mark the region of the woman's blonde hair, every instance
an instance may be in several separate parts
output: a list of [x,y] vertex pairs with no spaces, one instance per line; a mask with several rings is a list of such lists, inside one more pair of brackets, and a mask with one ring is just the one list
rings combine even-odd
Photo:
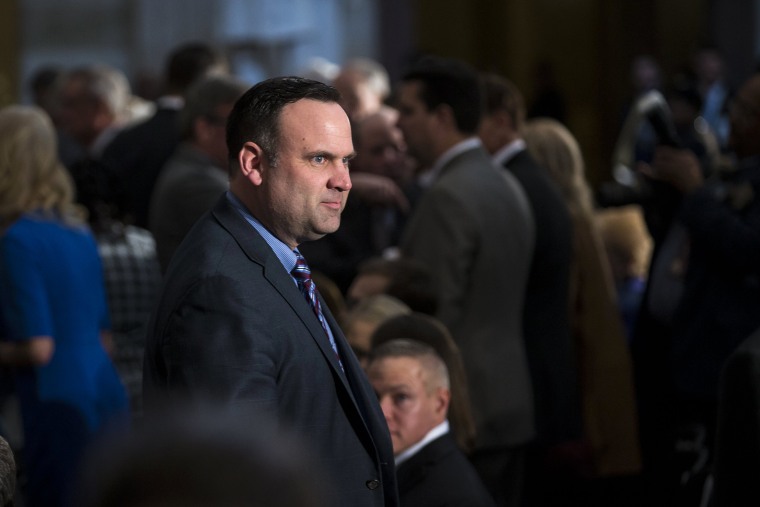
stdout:
[[57,216],[66,221],[77,223],[84,221],[84,213],[81,207],[74,203],[74,187],[70,176],[58,158],[56,133],[51,120],[42,109],[32,106],[13,105],[3,108],[0,112],[0,226],[5,227],[14,221],[23,213],[37,210]]
[[593,210],[593,203],[590,189],[585,177],[585,167],[580,147],[577,141],[570,131],[558,121],[548,118],[536,118],[526,122],[522,134],[529,152],[538,163],[547,170],[563,196],[571,212],[591,217]]

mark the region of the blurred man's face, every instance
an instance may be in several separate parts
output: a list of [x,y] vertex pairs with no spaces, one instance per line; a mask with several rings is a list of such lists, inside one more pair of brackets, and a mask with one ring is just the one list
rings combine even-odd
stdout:
[[447,390],[443,388],[430,388],[428,375],[417,358],[407,357],[388,357],[374,361],[369,365],[367,373],[373,387],[376,392],[388,426],[392,440],[394,454],[398,455],[423,439],[428,432],[445,420],[448,405]]
[[405,156],[406,148],[401,130],[397,127],[389,116],[379,113],[369,117],[360,123],[360,144],[357,148],[357,155],[355,163],[356,169],[364,172],[389,177],[397,181],[398,173],[403,173],[407,163]]
[[418,81],[408,81],[400,85],[397,104],[399,112],[398,126],[402,132],[410,155],[415,158],[421,168],[431,166],[437,158],[433,138],[435,131],[438,127],[434,113],[430,111],[420,97],[422,83]]
[[104,106],[87,91],[84,81],[80,79],[72,78],[65,83],[59,93],[60,105],[58,115],[61,128],[73,139],[86,148],[90,146],[104,129],[108,127],[112,119],[106,118],[103,113]]

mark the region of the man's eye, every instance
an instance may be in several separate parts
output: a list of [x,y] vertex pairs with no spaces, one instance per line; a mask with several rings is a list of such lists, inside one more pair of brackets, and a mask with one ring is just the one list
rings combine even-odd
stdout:
[[325,163],[326,160],[325,156],[321,155],[315,155],[312,160],[315,162],[315,163],[320,165]]

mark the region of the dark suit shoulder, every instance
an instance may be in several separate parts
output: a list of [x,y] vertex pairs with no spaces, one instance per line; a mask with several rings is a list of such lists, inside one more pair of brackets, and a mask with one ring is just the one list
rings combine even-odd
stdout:
[[494,507],[493,501],[470,462],[458,448],[450,434],[446,434],[431,442],[398,468],[397,472],[399,492],[402,507],[436,507],[440,506],[463,507]]

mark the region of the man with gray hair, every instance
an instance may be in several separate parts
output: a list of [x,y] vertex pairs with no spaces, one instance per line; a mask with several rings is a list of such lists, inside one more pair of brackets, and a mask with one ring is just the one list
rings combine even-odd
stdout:
[[155,238],[159,262],[164,272],[171,257],[190,228],[204,212],[211,208],[221,194],[228,190],[227,149],[225,137],[225,123],[234,103],[249,87],[234,77],[220,75],[203,78],[189,89],[180,118],[181,142],[160,172],[152,193],[149,211],[149,227]]
[[394,339],[381,345],[371,352],[367,368],[368,377],[377,394],[390,431],[397,470],[399,493],[402,506],[420,507],[442,505],[494,506],[493,501],[472,465],[458,447],[449,430],[447,415],[451,396],[449,374],[444,361],[429,345],[414,340]]
[[59,91],[59,109],[58,114],[61,128],[91,156],[98,159],[104,148],[118,132],[124,121],[131,94],[130,86],[124,73],[113,67],[100,64],[77,67],[66,73],[63,78]]
[[390,93],[390,83],[388,74],[383,65],[376,61],[368,58],[354,58],[346,62],[341,68],[334,80],[333,85],[339,92],[341,96],[341,104],[352,121],[356,121],[383,108],[384,101]]
[[87,208],[91,215],[110,215],[116,191],[113,174],[101,160],[103,152],[124,125],[131,92],[127,77],[119,70],[108,65],[95,64],[76,67],[63,75],[58,90],[57,117],[62,136],[59,145],[59,152],[67,156],[61,159],[71,174],[76,186],[77,200]]

